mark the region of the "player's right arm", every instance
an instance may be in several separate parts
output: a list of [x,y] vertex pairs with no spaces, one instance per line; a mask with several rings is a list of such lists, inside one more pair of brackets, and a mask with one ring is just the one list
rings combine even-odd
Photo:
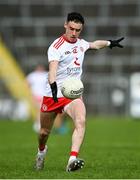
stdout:
[[60,58],[60,51],[53,45],[56,44],[55,42],[49,47],[48,52],[48,56],[49,66],[48,79],[51,89],[53,98],[55,102],[58,102],[57,95],[57,88],[56,77],[58,65]]
[[49,65],[48,80],[51,88],[52,94],[54,101],[54,102],[58,102],[57,95],[57,89],[56,76],[58,64],[58,61],[54,60],[53,60],[51,61],[50,61]]
[[54,60],[50,61],[49,65],[49,69],[48,78],[49,84],[51,84],[56,81],[56,72],[57,74],[58,61],[57,60]]

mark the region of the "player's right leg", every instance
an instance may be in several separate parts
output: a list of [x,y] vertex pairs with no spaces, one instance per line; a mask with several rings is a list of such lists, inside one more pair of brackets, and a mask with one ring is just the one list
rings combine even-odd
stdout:
[[44,161],[46,156],[47,150],[48,149],[46,145],[47,141],[53,125],[54,119],[54,114],[45,112],[40,112],[40,124],[41,126],[39,134],[39,138],[38,142],[39,142],[38,152],[36,157],[35,168],[36,170],[40,170],[43,169],[44,165]]
[[39,148],[38,148],[38,152],[36,156],[35,167],[36,170],[42,170],[44,167],[44,163],[46,155],[48,149],[46,145],[45,147],[46,148],[42,151],[39,150]]

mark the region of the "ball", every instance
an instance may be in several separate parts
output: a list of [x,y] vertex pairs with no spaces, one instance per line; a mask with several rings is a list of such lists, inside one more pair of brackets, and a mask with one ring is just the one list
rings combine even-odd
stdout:
[[71,99],[75,99],[81,97],[83,93],[84,89],[84,87],[82,81],[79,79],[74,77],[70,77],[65,80],[64,81],[62,84],[61,89],[61,91],[64,97]]

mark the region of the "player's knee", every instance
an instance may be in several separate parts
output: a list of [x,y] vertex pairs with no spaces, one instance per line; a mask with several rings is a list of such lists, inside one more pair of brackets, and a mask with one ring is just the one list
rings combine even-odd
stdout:
[[81,129],[85,128],[85,118],[84,117],[80,117],[77,121],[76,126],[76,128]]
[[41,128],[40,131],[40,136],[45,137],[49,135],[50,134],[50,130],[49,129]]

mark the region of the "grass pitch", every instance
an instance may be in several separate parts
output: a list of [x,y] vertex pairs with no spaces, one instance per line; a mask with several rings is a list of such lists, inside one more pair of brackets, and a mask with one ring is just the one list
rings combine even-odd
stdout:
[[[32,130],[32,121],[21,122],[17,122],[5,121],[0,120],[0,179],[41,179],[95,179],[140,179],[140,121],[138,120],[136,121],[129,118],[101,118],[89,117],[87,121],[87,125],[85,138],[81,150],[79,157],[83,158],[85,161],[85,167],[81,170],[74,172],[69,173],[65,172],[65,168],[68,160],[71,142],[71,132],[65,135],[56,135],[52,134],[49,139],[48,144],[49,148],[48,155],[46,158],[44,170],[38,172],[33,169],[34,161],[37,150],[37,136]],[[69,126],[72,127],[72,125],[69,119]]]

